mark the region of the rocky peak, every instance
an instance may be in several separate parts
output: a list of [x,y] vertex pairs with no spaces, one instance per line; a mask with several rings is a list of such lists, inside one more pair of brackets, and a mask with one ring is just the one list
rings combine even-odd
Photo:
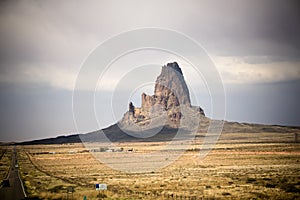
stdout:
[[135,109],[135,108],[132,102],[130,102],[129,105],[129,113],[133,115],[134,115]]
[[164,65],[163,69],[164,68],[168,67],[166,68],[170,68],[177,71],[178,72],[182,75],[183,75],[182,71],[177,62],[172,62],[174,63],[167,63],[167,66],[165,67]]
[[203,115],[204,115],[202,108],[198,107],[191,106],[189,91],[184,78],[182,71],[177,62],[173,62],[163,66],[160,74],[157,78],[155,84],[154,93],[155,94],[151,96],[144,93],[143,92],[141,96],[142,102],[141,108],[135,108],[132,102],[129,103],[129,109],[122,120],[124,123],[124,119],[129,120],[130,124],[131,122],[136,123],[142,124],[146,123],[150,119],[157,116],[162,111],[166,111],[168,116],[169,124],[178,124],[182,116],[180,109],[181,105],[190,108]]
[[166,111],[167,110],[171,107],[182,105],[186,105],[191,106],[189,91],[183,76],[181,69],[177,63],[178,62],[172,62],[174,63],[169,63],[165,66],[162,67],[162,69],[161,73],[157,78],[155,86],[154,96],[160,97],[162,103],[167,103],[166,107]]
[[143,93],[141,97],[142,99],[142,109],[148,109],[155,105],[160,105],[162,109],[167,110],[176,107],[180,105],[184,105],[191,106],[190,98],[188,89],[181,70],[178,64],[176,62],[170,63],[162,67],[161,74],[158,76],[155,84],[154,95],[150,96]]

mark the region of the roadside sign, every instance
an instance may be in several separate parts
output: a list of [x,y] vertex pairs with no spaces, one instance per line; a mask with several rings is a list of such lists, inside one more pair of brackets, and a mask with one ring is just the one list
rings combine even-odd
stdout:
[[75,191],[73,186],[68,186],[67,189],[67,199],[69,199],[69,193],[71,193],[71,199],[73,200],[73,194]]
[[96,190],[107,190],[107,184],[96,184],[95,186]]
[[68,194],[69,193],[73,193],[75,191],[73,186],[69,186],[67,189]]

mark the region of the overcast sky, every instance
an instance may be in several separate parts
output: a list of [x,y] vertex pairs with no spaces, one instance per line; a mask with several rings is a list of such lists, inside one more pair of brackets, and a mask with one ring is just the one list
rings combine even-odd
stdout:
[[[21,141],[76,133],[72,112],[72,92],[80,67],[91,51],[107,39],[122,32],[145,27],[157,27],[178,31],[194,39],[203,46],[213,60],[223,80],[226,94],[226,120],[232,121],[300,126],[300,27],[299,23],[300,15],[300,4],[297,0],[293,1],[262,0],[184,1],[53,1],[0,1],[0,141]],[[194,92],[209,117],[210,111],[209,99],[200,89]],[[102,110],[100,116],[108,116],[103,123],[104,127],[114,123],[116,119],[111,117],[110,111]],[[160,60],[162,66],[173,58],[167,56],[160,59],[156,56],[155,64]],[[185,79],[189,79],[189,73],[184,71]],[[87,126],[87,131],[98,128]],[[153,82],[159,74],[159,70],[155,69],[158,73],[153,78]],[[147,93],[151,93],[151,87],[147,87]],[[135,97],[135,103],[139,104],[139,100]]]

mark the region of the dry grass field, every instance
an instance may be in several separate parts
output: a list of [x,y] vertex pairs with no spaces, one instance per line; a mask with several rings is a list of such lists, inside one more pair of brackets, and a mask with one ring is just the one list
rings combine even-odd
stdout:
[[11,147],[1,146],[0,147],[0,185],[4,179],[7,178],[8,172],[11,165]]
[[[142,173],[127,173],[114,170],[101,163],[81,144],[47,145],[18,146],[18,156],[22,179],[29,197],[38,197],[42,199],[71,199],[72,194],[67,194],[67,189],[70,185],[74,187],[73,199],[84,199],[84,195],[89,199],[213,199],[300,199],[300,143],[294,143],[294,133],[227,133],[222,135],[216,146],[204,159],[200,159],[198,150],[202,141],[198,138],[192,145],[181,157],[171,164],[161,169]],[[97,156],[113,156],[117,154],[128,154],[127,150],[132,148],[136,151],[131,153],[142,153],[154,150],[165,144],[157,142],[155,143],[120,143],[119,146],[124,148],[124,152],[97,152]],[[95,183],[107,183],[108,190],[99,194],[95,189]]]

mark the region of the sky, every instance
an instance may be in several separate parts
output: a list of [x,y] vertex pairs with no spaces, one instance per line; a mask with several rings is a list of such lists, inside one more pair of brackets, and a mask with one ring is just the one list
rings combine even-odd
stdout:
[[[300,28],[299,24],[300,14],[300,3],[295,0],[226,0],[152,1],[137,0],[133,1],[49,1],[0,1],[0,141],[22,141],[78,133],[73,119],[72,102],[72,93],[81,67],[92,51],[109,38],[127,31],[148,27],[154,27],[176,31],[185,34],[199,43],[211,58],[219,72],[224,85],[226,98],[226,120],[242,122],[285,125],[300,126]],[[128,56],[127,63],[134,63],[137,59],[141,66],[146,59],[153,58],[154,66],[147,80],[152,80],[144,86],[131,91],[132,99],[136,105],[140,104],[139,96],[143,89],[149,94],[153,93],[153,84],[160,71],[159,67],[177,58],[169,54],[145,51],[142,58],[138,53]],[[192,82],[189,86],[207,115],[211,116],[210,98],[200,80],[194,79],[184,62],[178,61],[182,68],[186,80]],[[126,111],[128,102],[116,100],[115,104],[122,105],[114,117],[109,109],[98,110],[97,114],[103,121],[100,127],[92,127],[86,122],[85,132],[111,125],[120,119],[122,111]],[[108,93],[115,89],[109,86],[97,88]],[[126,62],[125,58],[118,61],[119,66]],[[97,98],[109,98],[105,95]]]

